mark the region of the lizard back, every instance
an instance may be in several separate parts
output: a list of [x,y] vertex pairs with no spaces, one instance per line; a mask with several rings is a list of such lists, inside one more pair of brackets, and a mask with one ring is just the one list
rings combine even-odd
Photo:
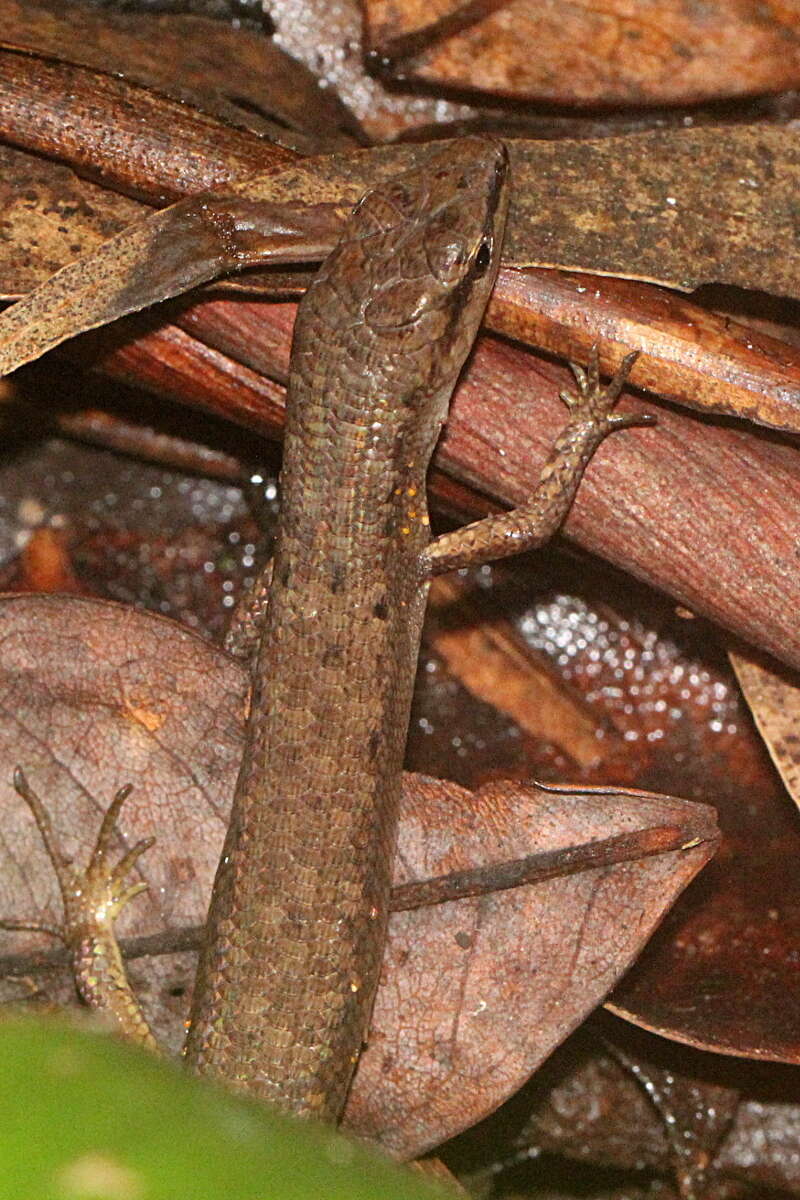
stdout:
[[403,759],[427,587],[418,560],[429,539],[424,477],[460,371],[474,339],[497,271],[507,201],[505,149],[495,141],[466,137],[433,152],[427,164],[367,192],[299,307],[292,352],[282,482],[282,506],[269,602],[255,673],[247,741],[226,842],[216,880],[186,1050],[195,1070],[222,1075],[284,1108],[331,1119],[339,1116],[368,1025],[385,939]]

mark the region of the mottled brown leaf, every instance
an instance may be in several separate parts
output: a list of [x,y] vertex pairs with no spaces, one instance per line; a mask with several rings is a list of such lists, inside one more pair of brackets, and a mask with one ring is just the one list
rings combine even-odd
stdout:
[[616,0],[599,7],[590,0],[518,0],[462,6],[462,13],[442,14],[438,6],[428,6],[427,27],[418,0],[366,0],[371,49],[381,56],[414,55],[394,62],[393,76],[437,86],[492,93],[514,98],[568,104],[683,103],[797,87],[800,80],[800,13],[795,4],[760,3],[755,0],[718,0],[695,7],[678,0],[640,0],[635,6]]
[[[796,294],[798,273],[794,244],[794,199],[800,167],[800,151],[790,130],[757,126],[720,129],[672,130],[585,142],[510,142],[515,180],[502,260],[508,265],[557,265],[654,280],[687,289],[709,280]],[[215,237],[212,262],[208,257],[210,215],[220,222],[225,206],[218,196],[211,214],[187,201],[134,227],[91,259],[72,265],[22,306],[0,317],[0,372],[5,373],[75,333],[200,283],[224,270],[265,261],[291,261],[318,256],[330,247],[339,216],[373,183],[425,159],[425,148],[395,146],[302,161],[291,170],[232,183],[229,188],[238,241],[226,259]],[[273,259],[275,218],[289,222],[291,255]],[[270,205],[259,220],[261,237],[250,234],[247,222],[255,216],[253,201]],[[139,283],[128,292],[123,281],[133,273]]]
[[80,179],[67,167],[0,145],[0,297],[13,298],[31,291],[65,264],[92,252],[102,243],[136,220],[144,210],[136,201],[108,191],[89,181]]
[[800,807],[800,679],[797,673],[759,656],[744,647],[730,652],[729,656],[756,725],[792,799]]
[[[441,782],[413,782],[406,798],[398,860],[399,883],[489,861],[667,823],[684,831],[689,848],[500,894],[394,915],[370,1046],[351,1101],[350,1126],[374,1133],[397,1153],[412,1154],[456,1132],[498,1105],[601,998],[630,962],[672,901],[712,853],[715,835],[709,809],[663,797],[597,791],[577,795],[495,784],[475,795]],[[0,605],[0,739],[9,774],[1,783],[5,852],[0,909],[19,919],[59,920],[55,883],[25,807],[10,787],[10,774],[17,761],[53,808],[55,829],[67,853],[84,858],[109,795],[131,778],[137,785],[121,821],[125,844],[156,830],[161,840],[140,868],[151,888],[142,904],[129,910],[120,927],[139,932],[196,924],[205,910],[241,746],[246,672],[221,652],[165,620],[109,605],[48,597],[16,597]],[[455,1076],[469,1077],[471,1105],[453,1088]]]

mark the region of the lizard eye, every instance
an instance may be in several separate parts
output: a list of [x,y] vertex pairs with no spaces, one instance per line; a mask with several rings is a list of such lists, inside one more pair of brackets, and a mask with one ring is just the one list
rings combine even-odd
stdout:
[[474,275],[480,277],[485,274],[491,262],[492,255],[491,242],[485,239],[479,247],[475,258]]

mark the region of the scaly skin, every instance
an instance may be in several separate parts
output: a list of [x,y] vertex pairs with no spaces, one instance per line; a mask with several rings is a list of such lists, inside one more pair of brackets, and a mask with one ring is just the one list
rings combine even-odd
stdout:
[[[430,542],[424,478],[454,387],[477,331],[497,270],[507,202],[505,149],[494,141],[468,137],[435,150],[426,166],[381,185],[365,196],[299,307],[292,353],[282,482],[283,504],[268,604],[258,615],[260,639],[247,737],[227,838],[215,883],[186,1051],[189,1064],[295,1112],[338,1119],[368,1026],[384,945],[404,749],[428,578],[443,569],[482,562],[544,542],[564,519],[586,464],[603,436],[636,420],[611,414],[634,355],[607,389],[600,388],[596,357],[587,376],[577,369],[578,395],[563,397],[573,415],[552,452],[530,504]],[[108,833],[122,799],[114,801],[86,875],[66,879],[41,801],[25,783],[19,790],[34,812],[63,888],[67,935],[82,948],[76,964],[79,986],[90,1001],[104,1003],[115,992],[119,1027],[141,1042],[147,1033],[109,941],[108,903],[117,911],[139,888],[122,889],[122,878],[142,848],[136,846],[113,871],[105,866]],[[101,960],[110,964],[108,987],[92,968]]]
[[300,305],[293,343],[282,482],[283,506],[266,621],[256,668],[251,719],[230,827],[214,890],[187,1052],[194,1069],[225,1077],[290,1110],[335,1119],[340,1115],[370,1017],[384,945],[404,749],[427,587],[419,572],[419,555],[430,539],[424,489],[427,469],[458,375],[474,339],[496,275],[506,207],[506,153],[500,143],[464,138],[434,156],[426,170],[405,174],[367,194]]

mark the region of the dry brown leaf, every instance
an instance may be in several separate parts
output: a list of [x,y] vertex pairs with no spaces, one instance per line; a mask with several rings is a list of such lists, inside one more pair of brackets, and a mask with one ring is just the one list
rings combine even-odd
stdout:
[[[637,953],[674,899],[708,857],[709,843],[702,846],[497,894],[394,915],[368,1048],[362,1057],[344,1121],[401,1157],[416,1155],[479,1120],[520,1087],[540,1063],[598,1002]],[[482,860],[511,858],[524,851],[552,849],[670,821],[708,838],[699,813],[694,827],[691,804],[661,796],[593,788],[581,793],[547,792],[500,782],[470,793],[447,783],[413,777],[414,792],[407,792],[398,850],[396,883],[411,877],[435,876]]]
[[4,140],[49,157],[67,162],[78,172],[102,179],[105,185],[151,203],[166,204],[185,195],[213,189],[248,174],[279,169],[291,163],[293,153],[190,105],[111,74],[0,46],[0,129]]
[[[497,1106],[600,1000],[631,961],[673,900],[713,852],[715,833],[709,809],[669,798],[598,790],[577,794],[492,785],[475,795],[443,782],[410,780],[398,855],[398,882],[636,830],[666,824],[685,832],[687,849],[588,871],[575,877],[394,915],[370,1045],[351,1098],[350,1127],[373,1133],[396,1153],[411,1155],[463,1128]],[[29,814],[9,783],[17,761],[52,807],[54,828],[67,854],[85,859],[107,800],[126,781],[137,785],[121,820],[121,846],[156,831],[160,841],[140,866],[151,890],[120,922],[122,932],[172,931],[202,921],[221,843],[241,745],[247,673],[227,656],[170,622],[107,604],[47,596],[7,598],[0,607],[0,744],[9,772],[0,785],[5,821],[0,911],[18,919],[59,921],[57,888]],[[470,1106],[453,1082],[464,1075],[470,1079]]]
[[15,298],[32,290],[66,263],[92,253],[98,246],[138,219],[145,210],[142,205],[127,197],[110,192],[96,184],[79,178],[69,168],[0,144],[0,297]]
[[[763,288],[790,295],[797,293],[798,264],[789,249],[794,243],[794,208],[800,153],[790,130],[757,126],[720,129],[670,130],[591,142],[510,142],[514,184],[503,255],[506,265],[557,265],[657,280],[688,289],[710,280]],[[6,373],[74,334],[195,285],[224,271],[265,261],[293,261],[318,257],[332,246],[342,215],[371,185],[423,160],[430,151],[419,147],[382,147],[346,155],[303,160],[291,170],[248,178],[229,186],[230,201],[216,194],[212,203],[185,201],[132,227],[91,256],[67,267],[38,291],[0,317],[0,373]],[[235,242],[223,251],[215,224],[230,206]]]
[[716,0],[698,7],[675,0],[640,0],[634,7],[622,0],[611,0],[600,7],[588,0],[512,0],[463,5],[460,12],[442,13],[440,6],[427,5],[428,21],[417,0],[365,0],[370,46],[376,58],[389,58],[385,72],[394,79],[421,81],[429,85],[560,104],[629,104],[688,103],[797,87],[800,82],[800,11],[796,4],[750,0]]
[[768,659],[747,647],[729,651],[729,657],[756,725],[775,765],[792,799],[800,808],[800,674]]

